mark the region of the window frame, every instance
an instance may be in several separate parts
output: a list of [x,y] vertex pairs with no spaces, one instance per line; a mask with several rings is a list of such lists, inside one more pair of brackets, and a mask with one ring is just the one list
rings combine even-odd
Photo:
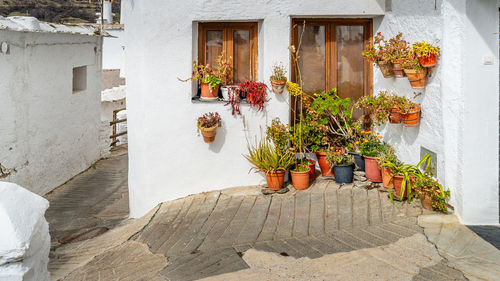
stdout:
[[[258,28],[258,22],[198,22],[198,62],[201,64],[206,64],[206,31],[215,30],[222,30],[223,36],[223,43],[222,50],[226,51],[224,59],[228,60],[230,57],[234,58],[233,41],[233,32],[236,30],[250,30],[250,80],[257,81],[258,79],[258,36],[257,32]],[[234,77],[232,72],[230,75],[230,81],[234,81]],[[232,67],[234,67],[234,63],[233,61]]]
[[[300,35],[298,33],[298,26],[306,22],[306,25],[325,25],[325,53],[325,89],[328,90],[333,88],[337,88],[337,41],[336,26],[343,25],[363,26],[366,31],[364,34],[364,49],[367,49],[373,41],[373,19],[369,18],[294,18],[291,22],[291,44],[297,48]],[[373,69],[372,65],[368,60],[364,60],[363,66],[364,82],[363,96],[372,95],[373,91]],[[293,124],[298,120],[296,114],[297,109],[292,106],[297,103],[292,95],[290,105],[290,119]],[[291,81],[297,82],[296,63],[291,55]]]

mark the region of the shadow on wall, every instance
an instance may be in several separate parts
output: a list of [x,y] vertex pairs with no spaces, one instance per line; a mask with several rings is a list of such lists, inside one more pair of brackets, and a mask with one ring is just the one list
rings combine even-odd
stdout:
[[401,124],[393,124],[387,123],[383,125],[378,128],[386,131],[390,133],[385,135],[386,139],[384,140],[389,143],[395,144],[399,144],[403,143],[409,145],[413,145],[417,138],[419,134],[420,129],[420,125],[416,127],[406,127]]
[[226,127],[223,122],[221,126],[217,129],[217,133],[214,141],[210,143],[209,144],[209,150],[210,150],[216,153],[219,153],[221,149],[225,142],[227,130],[226,132]]

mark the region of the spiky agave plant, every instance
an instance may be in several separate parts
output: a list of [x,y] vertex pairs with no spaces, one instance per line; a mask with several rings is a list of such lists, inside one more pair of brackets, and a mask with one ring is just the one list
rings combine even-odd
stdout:
[[250,170],[255,170],[255,172],[262,172],[267,173],[279,171],[284,171],[294,164],[295,154],[290,151],[284,151],[276,147],[266,140],[262,140],[254,145],[248,145],[249,154],[243,155],[253,166]]

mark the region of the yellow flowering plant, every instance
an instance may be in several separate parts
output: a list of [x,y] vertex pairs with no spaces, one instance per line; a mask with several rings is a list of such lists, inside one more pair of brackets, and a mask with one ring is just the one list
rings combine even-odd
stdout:
[[437,56],[438,56],[440,52],[440,48],[424,41],[415,43],[414,42],[411,52],[417,56],[420,57],[428,57],[433,54]]
[[381,146],[381,141],[382,137],[379,133],[375,133],[371,131],[361,131],[361,133],[362,137],[355,143],[358,145],[362,155],[364,156],[373,157],[377,157],[379,153]]

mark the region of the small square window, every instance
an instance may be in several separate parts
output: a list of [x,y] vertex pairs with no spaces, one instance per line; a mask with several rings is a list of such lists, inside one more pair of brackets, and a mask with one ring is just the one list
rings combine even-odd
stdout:
[[72,82],[73,88],[73,93],[81,92],[82,91],[86,90],[87,86],[87,66],[80,66],[82,67],[77,67],[73,68],[73,84]]

